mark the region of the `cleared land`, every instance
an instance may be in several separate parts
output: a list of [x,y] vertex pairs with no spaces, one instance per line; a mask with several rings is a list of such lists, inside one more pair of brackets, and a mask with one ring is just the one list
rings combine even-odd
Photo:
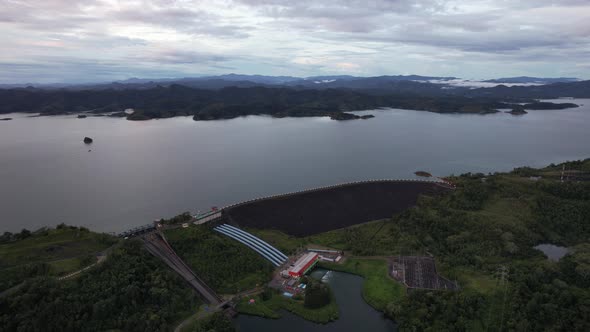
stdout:
[[419,196],[423,194],[435,194],[444,192],[448,190],[434,183],[420,182],[399,182],[385,181],[354,184],[339,187],[284,196],[249,203],[230,208],[227,213],[228,219],[242,227],[249,227],[261,229],[275,229],[294,236],[306,236],[324,232],[370,221],[388,218],[416,204]]
[[33,233],[30,237],[20,240],[0,244],[0,290],[4,290],[18,284],[29,277],[49,275],[54,276],[60,276],[80,269],[95,262],[97,253],[106,249],[117,241],[109,235],[91,232],[83,228],[64,226],[57,229],[48,229]]

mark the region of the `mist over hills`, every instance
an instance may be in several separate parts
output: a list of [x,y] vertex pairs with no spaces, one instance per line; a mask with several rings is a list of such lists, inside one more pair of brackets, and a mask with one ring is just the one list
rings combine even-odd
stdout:
[[141,89],[178,84],[196,88],[209,89],[219,89],[232,86],[241,87],[264,86],[283,86],[297,88],[323,89],[328,88],[343,88],[367,90],[406,90],[410,82],[429,83],[436,84],[439,89],[445,89],[461,87],[466,88],[473,88],[480,87],[479,83],[495,83],[491,86],[504,84],[513,85],[541,85],[555,83],[566,83],[579,81],[579,79],[566,77],[554,78],[526,77],[528,76],[502,78],[485,80],[467,80],[456,77],[449,77],[410,75],[388,75],[369,77],[363,77],[347,75],[331,75],[306,77],[251,75],[232,74],[196,77],[172,78],[131,78],[112,82],[79,84],[58,83],[50,84],[37,84],[33,83],[17,84],[0,84],[0,89],[22,88],[29,87],[48,89]]
[[540,84],[545,84],[565,82],[574,82],[579,81],[579,79],[570,77],[548,78],[531,77],[525,76],[518,77],[511,77],[485,80],[482,82],[499,83],[520,83],[527,84],[525,83]]

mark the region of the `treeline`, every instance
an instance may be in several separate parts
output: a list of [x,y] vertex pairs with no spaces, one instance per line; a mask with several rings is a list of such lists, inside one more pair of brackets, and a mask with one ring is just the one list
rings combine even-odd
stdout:
[[[37,113],[44,115],[70,114],[84,112],[124,117],[130,120],[142,120],[180,116],[192,116],[196,120],[230,119],[240,116],[264,114],[279,117],[327,116],[340,117],[334,115],[343,112],[384,107],[389,107],[445,113],[486,113],[495,112],[499,108],[510,108],[511,104],[506,104],[497,98],[452,96],[431,97],[418,94],[371,94],[366,92],[343,89],[326,89],[322,90],[285,88],[253,87],[244,88],[228,87],[218,90],[203,90],[175,84],[170,86],[139,90],[116,90],[112,89],[100,90],[58,90],[22,89],[0,90],[0,113],[22,112]],[[133,114],[123,113],[127,109],[135,109]],[[544,103],[544,108],[551,107],[548,103]],[[555,108],[566,107],[562,105]]]
[[12,242],[25,239],[31,236],[31,231],[27,229],[22,229],[21,232],[17,233],[8,232],[8,231],[4,232],[0,237],[0,243],[5,243]]
[[106,262],[70,281],[60,281],[50,278],[38,278],[28,281],[13,295],[0,298],[0,331],[96,331],[113,330],[136,331],[169,331],[173,329],[173,324],[198,306],[198,298],[185,284],[182,280],[143,249],[139,241],[130,240],[111,254]]
[[[50,233],[50,228],[44,227],[33,232],[25,228],[23,228],[20,232],[16,233],[5,231],[0,237],[0,244],[5,243],[23,240],[32,236],[33,235],[44,236]],[[88,228],[84,227],[80,227],[67,225],[63,223],[56,225],[55,229],[60,230],[70,229],[71,230],[78,230],[82,232],[89,232]]]
[[170,224],[170,225],[186,223],[192,220],[192,216],[191,216],[190,212],[185,212],[169,219],[167,219],[162,218],[159,222],[162,224]]

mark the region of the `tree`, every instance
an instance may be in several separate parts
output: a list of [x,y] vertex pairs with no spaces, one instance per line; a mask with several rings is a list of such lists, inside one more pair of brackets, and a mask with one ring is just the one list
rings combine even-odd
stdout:
[[25,239],[31,236],[31,231],[30,231],[26,229],[22,229],[22,231],[15,236],[20,240]]
[[320,308],[330,303],[331,299],[331,294],[329,288],[324,284],[320,282],[310,279],[311,282],[307,284],[305,292],[304,306],[313,309]]

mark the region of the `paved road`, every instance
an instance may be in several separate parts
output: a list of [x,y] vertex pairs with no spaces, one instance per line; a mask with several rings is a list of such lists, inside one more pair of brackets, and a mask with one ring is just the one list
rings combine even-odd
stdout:
[[191,285],[201,296],[207,303],[216,306],[222,303],[222,299],[193,272],[176,254],[161,235],[157,233],[152,233],[142,237],[147,250],[155,256],[161,259]]

